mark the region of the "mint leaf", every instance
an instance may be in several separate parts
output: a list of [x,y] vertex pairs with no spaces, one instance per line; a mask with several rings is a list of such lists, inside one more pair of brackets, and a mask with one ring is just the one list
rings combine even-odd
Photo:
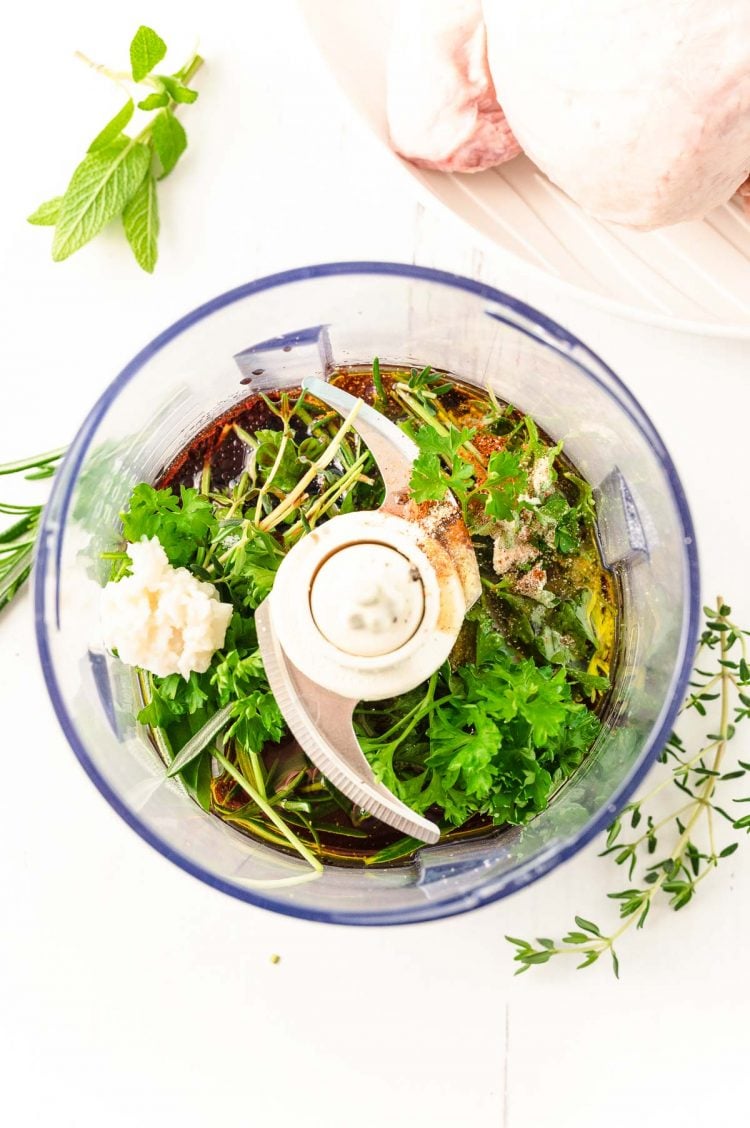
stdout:
[[164,110],[154,119],[152,127],[152,139],[162,170],[159,179],[163,179],[172,171],[180,157],[187,147],[187,136],[183,127],[170,110]]
[[190,104],[196,101],[198,97],[198,92],[186,86],[174,76],[167,76],[159,75],[158,79],[175,102]]
[[[153,161],[154,176],[165,177],[174,167],[187,146],[185,130],[170,111],[176,103],[193,103],[199,95],[186,85],[204,62],[201,56],[195,53],[171,76],[154,76],[147,81],[151,89],[137,102],[138,108],[147,112],[157,111],[136,138],[130,138],[124,131],[134,116],[136,99],[130,97],[92,141],[83,160],[75,169],[64,195],[44,203],[27,219],[32,225],[57,227],[51,244],[53,261],[64,260],[97,235],[110,220],[122,214],[126,234],[141,268],[152,273],[157,259],[156,244],[159,223],[153,181],[143,182]],[[152,29],[144,25],[139,28],[130,45],[131,70],[136,83],[145,79],[166,56],[166,44]]]
[[123,213],[123,223],[126,236],[140,267],[149,273],[153,272],[157,259],[157,242],[159,230],[159,218],[155,179],[153,173],[149,168],[141,184],[125,207]]
[[141,82],[166,55],[167,48],[165,42],[149,27],[142,25],[138,29],[130,45],[130,57],[132,74],[134,82]]
[[167,106],[170,100],[169,96],[166,91],[153,92],[137,103],[139,109],[146,111],[150,111],[159,108]]
[[118,138],[133,116],[134,110],[134,102],[130,99],[126,103],[94,139],[89,146],[88,152],[93,153],[105,148]]
[[121,213],[145,176],[151,157],[148,147],[139,143],[121,140],[104,149],[88,154],[75,170],[61,203],[52,249],[52,256],[55,261],[61,261],[92,239],[112,218]]
[[34,225],[45,226],[54,226],[57,222],[63,197],[59,196],[51,199],[42,204],[27,218],[27,222]]

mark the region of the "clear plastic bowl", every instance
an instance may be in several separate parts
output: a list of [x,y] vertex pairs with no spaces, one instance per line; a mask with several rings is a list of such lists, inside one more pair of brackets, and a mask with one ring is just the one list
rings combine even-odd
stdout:
[[[264,278],[217,297],[168,329],[142,351],[109,386],[86,419],[56,477],[41,531],[35,574],[36,626],[43,671],[52,701],[69,742],[84,768],[113,808],[150,844],[194,876],[248,903],[309,919],[350,924],[397,924],[439,918],[492,902],[535,880],[571,856],[609,823],[644,775],[665,743],[686,688],[697,631],[699,599],[698,566],[691,518],[678,475],[657,431],[629,391],[600,359],[558,324],[504,293],[459,276],[397,263],[340,263],[308,267]],[[623,608],[614,688],[602,733],[585,764],[531,823],[487,840],[424,848],[412,864],[377,870],[328,867],[318,880],[275,887],[275,880],[304,874],[306,864],[251,840],[202,810],[172,781],[136,726],[137,697],[132,672],[102,650],[97,596],[105,572],[99,554],[118,542],[118,517],[135,482],[152,478],[211,417],[256,389],[298,384],[303,374],[325,375],[333,365],[369,363],[375,354],[384,362],[438,367],[495,392],[530,414],[566,451],[597,491],[600,541],[605,560],[618,576]]]

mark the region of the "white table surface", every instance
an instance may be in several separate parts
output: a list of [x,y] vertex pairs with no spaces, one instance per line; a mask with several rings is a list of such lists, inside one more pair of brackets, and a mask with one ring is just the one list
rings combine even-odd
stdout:
[[[699,1125],[747,1115],[749,848],[742,848],[678,918],[663,909],[622,945],[623,978],[617,983],[604,963],[580,974],[562,960],[517,979],[503,935],[560,934],[574,911],[603,918],[613,874],[594,844],[541,882],[508,900],[450,921],[386,930],[315,926],[250,908],[204,886],[157,855],[118,819],[83,774],[56,723],[39,673],[28,591],[0,622],[0,694],[6,769],[0,799],[0,873],[4,906],[0,943],[0,1089],[4,1122],[12,1126],[241,1125],[487,1125],[521,1128]],[[131,17],[93,0],[71,0],[67,5],[17,5],[5,26],[2,208],[3,288],[1,457],[7,459],[68,440],[101,389],[155,332],[208,297],[253,277],[302,263],[351,258],[407,260],[471,274],[522,296],[578,333],[624,377],[659,427],[681,471],[697,523],[706,598],[721,590],[744,622],[750,621],[747,465],[750,345],[644,328],[594,311],[502,260],[479,253],[456,221],[416,204],[409,181],[352,116],[313,52],[291,3],[151,2]],[[192,143],[183,164],[161,189],[163,224],[158,271],[149,278],[136,268],[119,234],[107,235],[63,265],[49,261],[49,231],[29,228],[22,219],[39,201],[59,192],[74,160],[118,99],[107,83],[71,59],[74,47],[111,62],[123,57],[138,18],[147,18],[169,41],[199,33],[208,64],[197,81],[202,98],[183,115]]]

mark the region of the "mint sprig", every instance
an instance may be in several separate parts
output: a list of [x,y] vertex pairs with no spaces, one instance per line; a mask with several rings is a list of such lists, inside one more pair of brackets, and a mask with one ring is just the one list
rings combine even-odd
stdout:
[[[187,148],[187,133],[174,114],[179,105],[193,103],[199,94],[187,84],[203,62],[196,53],[183,68],[171,75],[152,75],[153,70],[166,55],[166,43],[151,29],[141,25],[130,44],[130,73],[113,72],[103,67],[95,68],[121,85],[126,82],[149,85],[151,91],[136,102],[132,96],[92,141],[86,154],[75,170],[63,195],[45,202],[28,217],[28,222],[37,226],[55,226],[51,255],[54,261],[62,261],[93,239],[112,220],[121,216],[126,237],[141,268],[151,274],[157,261],[159,221],[156,183],[171,172]],[[139,110],[153,115],[136,135],[130,136],[124,131],[134,117],[136,106]]]

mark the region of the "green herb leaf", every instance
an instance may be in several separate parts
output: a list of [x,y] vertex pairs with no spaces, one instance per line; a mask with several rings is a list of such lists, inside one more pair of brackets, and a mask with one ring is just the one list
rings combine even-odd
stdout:
[[55,261],[61,261],[92,239],[111,219],[120,214],[139,186],[148,168],[150,160],[150,150],[143,144],[122,140],[94,153],[88,154],[75,171],[61,202],[53,243],[52,256]]
[[131,98],[128,101],[94,139],[89,146],[88,152],[92,153],[108,147],[112,142],[119,138],[122,132],[132,118],[134,111],[134,103]]
[[414,500],[419,503],[431,500],[442,500],[450,490],[455,493],[459,498],[466,495],[474,480],[473,467],[469,463],[457,461],[450,472],[446,472],[438,454],[425,453],[418,456],[414,461],[410,481],[410,486]]
[[522,453],[504,450],[494,452],[489,458],[487,466],[487,476],[483,486],[485,494],[485,513],[499,520],[511,520],[518,506],[518,498],[527,488],[527,476],[521,465]]
[[228,735],[237,739],[245,748],[258,754],[268,742],[278,742],[284,733],[285,723],[268,685],[260,653],[256,650],[243,658],[237,650],[230,650],[216,666],[212,678],[212,684],[216,687],[221,705],[231,705],[231,715],[234,719],[228,731]]
[[167,76],[159,75],[158,79],[162,84],[174,102],[188,104],[194,103],[198,97],[198,92],[188,87],[174,76]]
[[433,397],[438,396],[451,389],[451,384],[444,375],[434,370],[428,365],[420,370],[412,368],[408,383],[409,390],[414,393],[427,393]]
[[154,91],[138,102],[138,108],[145,111],[151,111],[155,109],[165,107],[169,105],[170,99],[168,93],[164,90],[160,91]]
[[579,928],[583,929],[585,931],[597,936],[601,936],[601,930],[597,925],[579,916],[575,916],[575,921]]
[[431,426],[423,426],[414,434],[415,441],[421,452],[438,454],[444,460],[448,469],[450,470],[462,447],[472,440],[475,435],[475,430],[467,427],[457,428],[452,422],[445,433],[441,433]]
[[157,537],[174,567],[186,566],[191,560],[199,546],[206,543],[216,531],[216,520],[211,503],[194,489],[182,487],[179,498],[169,488],[157,490],[147,484],[143,483],[135,487],[131,497],[129,509],[122,514],[123,535],[130,544],[145,538]]
[[149,27],[142,25],[138,29],[130,45],[130,57],[132,74],[134,82],[141,82],[166,55],[167,48],[165,42]]
[[123,221],[125,233],[137,261],[141,268],[149,273],[153,272],[157,259],[158,251],[157,242],[159,230],[159,219],[155,177],[150,168],[139,187],[123,211]]
[[[187,138],[182,124],[175,119],[171,108],[176,103],[194,102],[198,93],[185,85],[204,62],[196,53],[173,76],[161,76],[148,80],[153,89],[136,104],[143,111],[161,111],[132,140],[123,132],[133,117],[135,107],[133,99],[129,99],[93,140],[84,159],[75,170],[64,195],[42,205],[27,220],[36,226],[56,226],[52,247],[53,260],[62,261],[95,237],[110,220],[122,214],[126,235],[142,268],[150,273],[155,267],[158,223],[154,182],[144,180],[150,164],[160,167],[159,180],[172,170],[187,146]],[[166,44],[150,27],[141,26],[132,40],[130,51],[132,71],[135,81],[142,81],[165,56]]]
[[438,432],[434,427],[427,425],[420,428],[413,437],[421,452],[414,462],[410,482],[413,498],[419,503],[431,500],[442,500],[450,489],[459,499],[465,497],[474,480],[474,469],[471,463],[461,460],[459,452],[474,436],[474,430],[464,427],[458,428],[451,424],[444,433]]
[[437,454],[421,454],[414,460],[410,481],[410,486],[413,497],[416,502],[421,503],[431,500],[442,500],[446,495],[449,488],[440,459]]
[[[744,651],[746,632],[729,619],[730,609],[719,597],[714,608],[704,608],[706,620],[688,697],[681,712],[693,711],[703,718],[716,709],[718,726],[707,720],[705,738],[696,751],[689,751],[686,741],[673,732],[660,759],[671,774],[641,799],[630,803],[623,811],[634,837],[628,841],[624,817],[617,817],[609,829],[604,855],[612,855],[615,864],[626,867],[631,883],[640,868],[640,884],[607,895],[618,904],[621,924],[610,936],[603,936],[599,926],[580,916],[574,918],[582,932],[570,931],[553,951],[557,955],[578,951],[586,954],[580,968],[592,965],[606,949],[611,953],[614,974],[619,977],[619,962],[612,945],[628,927],[643,928],[657,897],[678,912],[695,897],[700,882],[739,849],[737,840],[720,847],[716,839],[721,819],[735,830],[750,830],[750,816],[736,820],[716,801],[716,789],[746,776],[748,764],[737,759],[737,767],[726,772],[724,761],[738,723],[750,717],[750,709],[746,701],[750,667],[740,653]],[[591,734],[583,723],[570,716],[564,723],[566,756],[580,756],[580,748],[590,747]],[[588,597],[585,591],[576,603],[567,605],[579,632],[596,636],[589,615]],[[661,805],[648,812],[647,802],[671,781],[678,794],[672,814],[665,815]],[[511,939],[517,949],[514,960],[528,966],[535,951],[527,941]],[[668,826],[672,840],[660,856],[658,852]],[[742,796],[733,802],[750,802],[750,796]],[[714,653],[713,670],[707,658]],[[627,735],[627,730],[620,730],[620,739]],[[645,820],[645,830],[636,830]]]
[[159,179],[166,177],[172,170],[187,147],[187,136],[181,124],[170,110],[164,110],[153,120],[152,131],[153,142],[161,167],[161,173]]
[[63,197],[58,196],[40,205],[27,219],[30,224],[42,226],[54,226],[57,222]]

